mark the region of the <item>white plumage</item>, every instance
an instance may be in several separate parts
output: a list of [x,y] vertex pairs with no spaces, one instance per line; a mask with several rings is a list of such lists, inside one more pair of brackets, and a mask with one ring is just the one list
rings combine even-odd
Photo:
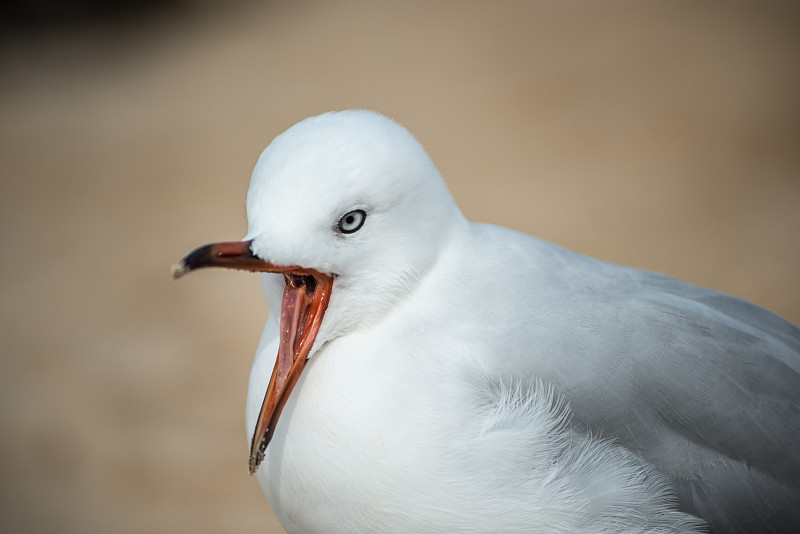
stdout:
[[[262,155],[254,171],[247,203],[252,253],[271,264],[300,266],[333,276],[331,298],[301,377],[288,399],[257,476],[278,517],[288,532],[565,532],[576,533],[693,532],[709,527],[714,532],[797,531],[800,527],[800,331],[790,323],[746,301],[648,272],[604,263],[507,229],[468,222],[461,214],[433,164],[412,135],[391,120],[369,111],[347,111],[306,119],[275,139]],[[265,298],[272,310],[256,354],[248,394],[247,427],[252,436],[278,350],[281,298],[286,282],[282,274],[261,274]],[[367,213],[362,229],[343,234],[336,223],[352,209]]]

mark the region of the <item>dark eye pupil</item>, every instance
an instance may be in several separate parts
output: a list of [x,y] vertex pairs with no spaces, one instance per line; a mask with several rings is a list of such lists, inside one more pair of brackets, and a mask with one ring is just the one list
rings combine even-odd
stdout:
[[366,217],[366,212],[362,210],[355,210],[343,215],[339,221],[338,226],[339,231],[346,234],[350,234],[359,230],[362,226]]

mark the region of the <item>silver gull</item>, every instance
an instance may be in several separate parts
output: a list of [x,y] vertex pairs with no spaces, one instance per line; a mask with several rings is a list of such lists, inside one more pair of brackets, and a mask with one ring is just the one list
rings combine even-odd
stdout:
[[308,118],[276,138],[258,159],[247,196],[248,234],[242,241],[201,246],[173,268],[175,277],[198,268],[216,266],[261,272],[262,289],[270,310],[251,373],[247,407],[247,427],[251,443],[250,466],[287,532],[557,532],[584,533],[800,531],[800,331],[787,321],[749,302],[650,272],[604,263],[505,228],[467,221],[423,148],[402,126],[374,112],[348,111]]

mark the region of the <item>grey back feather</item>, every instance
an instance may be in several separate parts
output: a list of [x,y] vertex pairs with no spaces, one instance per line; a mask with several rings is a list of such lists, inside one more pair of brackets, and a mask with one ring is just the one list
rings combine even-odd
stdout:
[[[693,286],[655,273],[603,263],[520,233],[484,225],[472,225],[470,240],[476,257],[503,254],[505,261],[482,270],[453,267],[458,280],[470,279],[471,293],[479,293],[486,304],[484,322],[493,325],[490,332],[461,332],[464,339],[495,354],[481,364],[487,373],[507,380],[524,374],[553,386],[571,405],[575,422],[603,437],[616,441],[669,477],[680,500],[682,510],[708,518],[712,532],[750,532],[754,525],[772,525],[776,532],[800,532],[800,328],[754,304],[715,291]],[[525,317],[509,302],[524,301]],[[498,287],[497,280],[507,281],[511,287]]]

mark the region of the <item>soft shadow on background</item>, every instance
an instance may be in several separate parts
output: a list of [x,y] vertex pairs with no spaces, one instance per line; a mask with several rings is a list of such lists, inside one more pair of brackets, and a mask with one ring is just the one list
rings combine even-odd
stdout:
[[247,475],[244,405],[249,366],[267,312],[254,275],[205,271],[173,283],[168,266],[197,244],[241,238],[247,230],[242,208],[252,166],[271,138],[302,118],[332,109],[371,108],[405,124],[427,148],[468,218],[509,226],[604,260],[647,268],[745,297],[800,323],[800,8],[793,2],[722,3],[669,0],[649,2],[184,2],[123,3],[111,10],[99,2],[37,2],[39,12],[19,3],[4,14],[0,31],[0,334],[3,346],[0,374],[0,532],[173,532],[282,532],[255,480]]

